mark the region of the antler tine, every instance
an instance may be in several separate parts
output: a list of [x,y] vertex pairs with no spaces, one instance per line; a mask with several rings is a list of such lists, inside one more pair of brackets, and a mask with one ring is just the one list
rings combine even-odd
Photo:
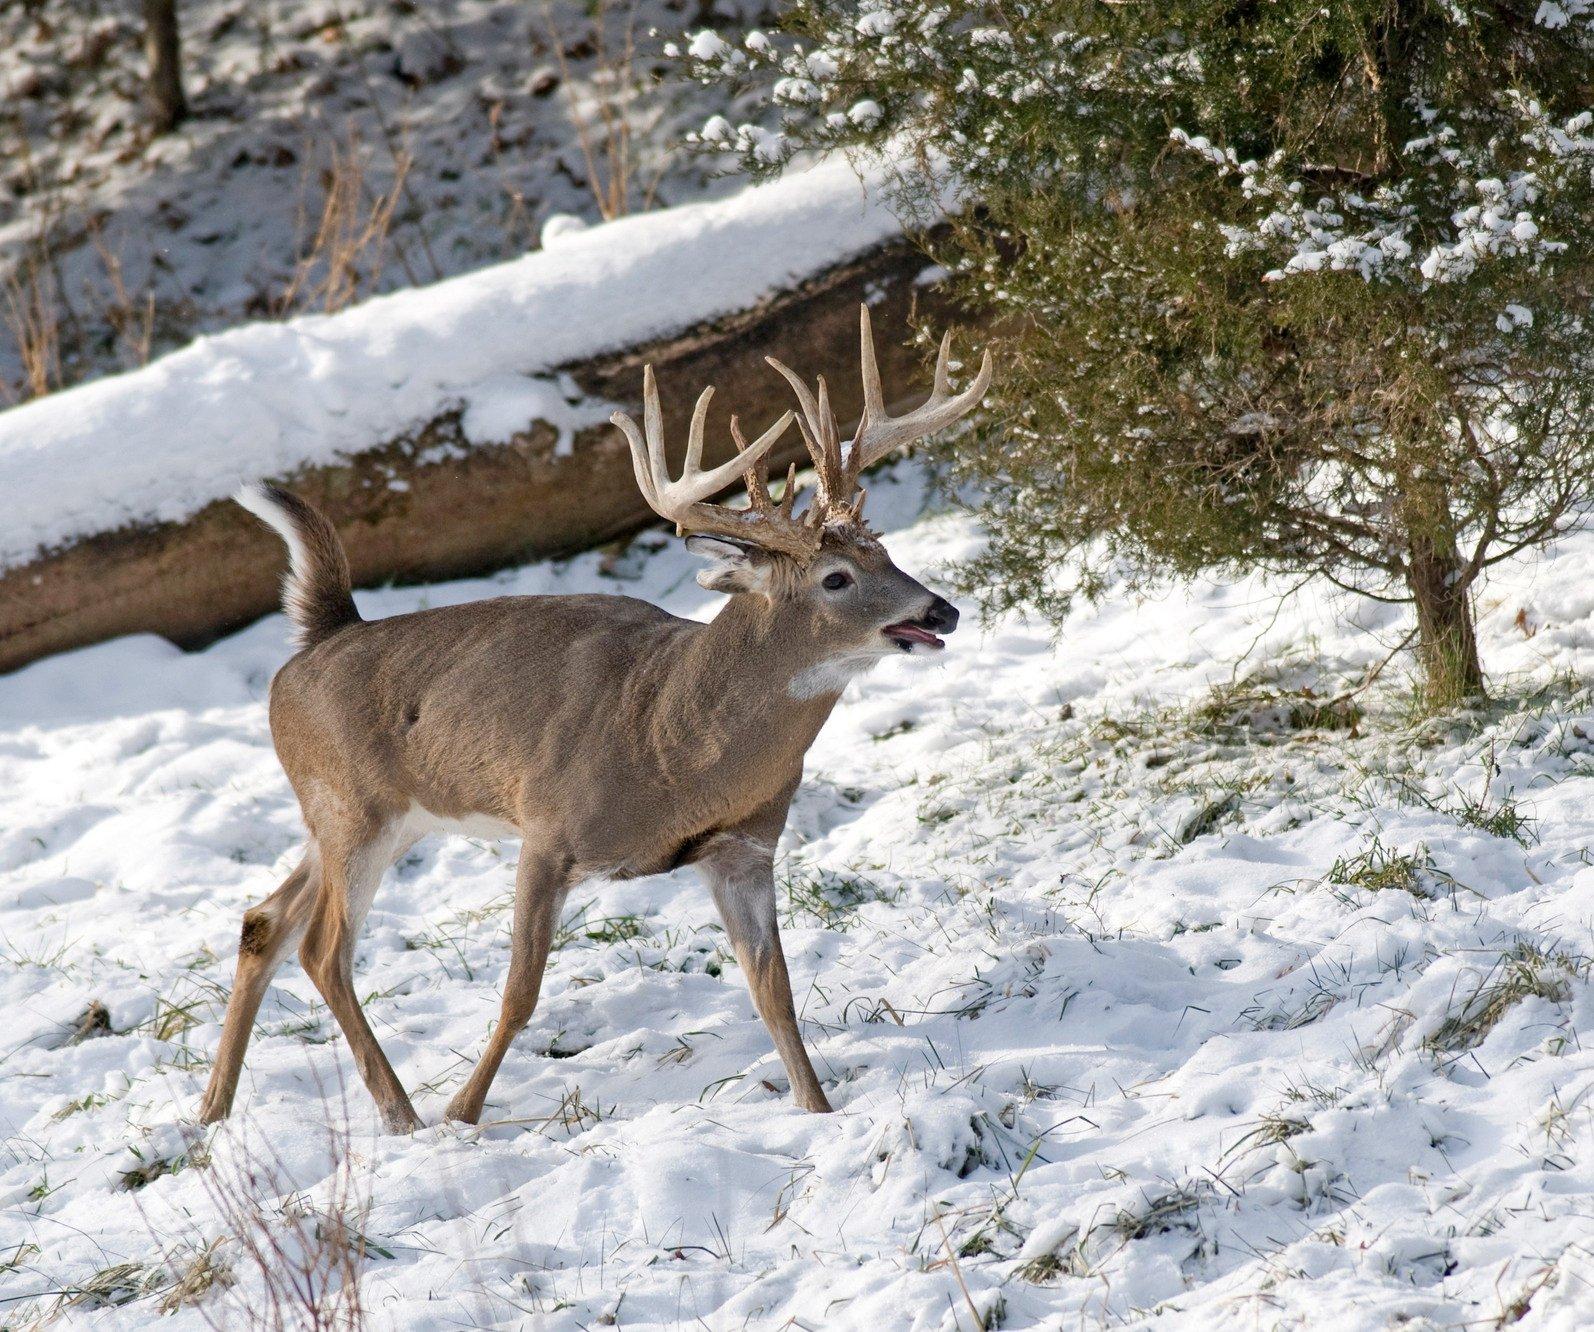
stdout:
[[[764,517],[769,517],[776,511],[768,489],[768,457],[760,458],[748,467],[743,476],[749,499],[749,509]],[[745,455],[750,447],[741,430],[738,416],[732,415],[730,423],[730,431],[740,454]]]
[[[743,475],[749,496],[749,508],[771,521],[781,523],[792,523],[795,502],[800,492],[796,482],[798,467],[795,462],[790,464],[785,478],[782,499],[777,507],[768,490],[768,459],[762,458]],[[740,430],[738,418],[732,416],[731,431],[738,448],[745,452],[749,447]]]
[[863,305],[860,315],[860,354],[865,402],[863,414],[847,457],[847,469],[852,478],[897,447],[932,434],[956,422],[978,406],[990,384],[993,367],[989,351],[984,352],[981,367],[973,382],[961,394],[952,395],[950,380],[951,332],[944,333],[938,351],[932,391],[923,405],[894,419],[885,412],[868,308]]
[[939,345],[933,385],[932,395],[945,395],[950,393],[949,365],[952,335],[950,329],[944,331]]
[[860,355],[862,383],[864,399],[863,421],[885,418],[883,395],[873,339],[871,318],[867,304],[861,304],[860,309]]
[[790,368],[776,358],[766,356],[766,362],[786,379],[796,393],[801,411],[799,422],[810,455],[816,467],[824,465],[823,443],[828,433],[837,433],[838,429],[832,419],[826,427],[825,414],[828,409],[828,399],[822,378],[820,382],[821,400],[817,400],[805,381]]
[[689,429],[687,448],[683,469],[683,479],[699,473],[704,443],[703,439],[708,409],[715,391],[713,386],[707,386],[702,391],[695,405]]
[[[749,445],[734,417],[730,429],[739,449],[736,456],[705,472],[701,467],[706,420],[714,389],[706,388],[697,399],[689,429],[684,467],[678,480],[669,478],[663,429],[663,416],[652,366],[645,367],[642,428],[626,413],[616,411],[611,418],[627,438],[639,488],[653,510],[676,525],[677,531],[730,536],[805,559],[814,554],[818,534],[791,519],[791,489],[778,510],[767,489],[767,455],[795,418],[789,410]],[[734,509],[707,501],[740,476],[746,479],[751,504],[745,509]]]
[[819,491],[805,518],[821,526],[826,520],[861,521],[863,495],[856,484],[860,473],[894,448],[944,429],[972,411],[980,403],[992,379],[992,359],[987,350],[975,379],[961,394],[952,394],[950,376],[951,332],[944,334],[938,352],[932,391],[921,407],[895,418],[887,415],[868,306],[860,306],[860,364],[864,401],[857,431],[844,452],[824,376],[818,377],[818,397],[796,373],[774,357],[766,358],[769,364],[786,379],[796,394],[801,412],[798,423],[819,478]]
[[627,439],[632,458],[634,475],[639,489],[651,507],[658,511],[661,503],[657,485],[662,469],[652,447],[652,441],[660,437],[656,417],[657,399],[651,365],[644,368],[644,425],[640,430],[634,419],[626,413],[617,410],[611,414],[611,422],[619,428]]
[[819,393],[818,398],[822,422],[827,428],[819,440],[823,456],[818,465],[822,493],[821,498],[827,506],[845,501],[851,490],[851,481],[843,461],[838,422],[830,402],[827,382],[821,374],[817,379]]
[[818,477],[818,494],[807,516],[810,521],[822,525],[825,514],[833,508],[846,502],[852,486],[842,454],[839,425],[831,405],[827,383],[823,375],[817,377],[817,395],[790,367],[770,356],[766,361],[789,382],[797,396],[801,412],[797,422]]
[[704,428],[713,388],[706,388],[697,400],[689,432],[685,464],[681,478],[672,481],[668,474],[661,407],[652,366],[647,366],[644,373],[643,427],[639,430],[634,419],[624,412],[615,412],[610,418],[628,438],[639,488],[655,511],[685,527],[684,517],[709,496],[721,490],[768,453],[793,420],[793,414],[788,411],[739,455],[705,472],[701,468]]
[[799,416],[797,424],[818,478],[815,497],[802,516],[803,523],[814,528],[821,528],[831,514],[832,506],[828,497],[836,492],[834,485],[827,480],[829,473],[829,461],[823,439],[815,439],[805,419]]

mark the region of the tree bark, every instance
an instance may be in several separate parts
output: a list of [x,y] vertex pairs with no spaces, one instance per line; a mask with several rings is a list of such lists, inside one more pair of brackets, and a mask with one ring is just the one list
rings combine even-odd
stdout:
[[145,27],[145,47],[149,68],[148,97],[152,130],[158,135],[170,132],[186,117],[188,109],[182,86],[180,60],[180,39],[175,0],[143,0]]
[[1418,620],[1418,655],[1423,675],[1423,701],[1436,711],[1485,694],[1484,678],[1479,658],[1468,585],[1461,584],[1462,565],[1452,542],[1436,541],[1428,534],[1419,534],[1411,542],[1407,576]]

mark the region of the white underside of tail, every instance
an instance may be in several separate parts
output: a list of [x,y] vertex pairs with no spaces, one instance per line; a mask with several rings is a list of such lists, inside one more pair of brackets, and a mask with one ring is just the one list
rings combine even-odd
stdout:
[[289,513],[268,494],[264,487],[257,483],[247,483],[239,488],[232,497],[235,502],[275,530],[287,545],[289,554],[289,569],[282,581],[283,608],[298,631],[296,641],[302,642],[305,618],[304,613],[309,572],[309,558],[300,530]]
[[233,495],[234,501],[274,529],[288,545],[293,576],[303,575],[307,566],[307,554],[298,529],[285,509],[273,500],[259,483],[249,483],[240,487]]

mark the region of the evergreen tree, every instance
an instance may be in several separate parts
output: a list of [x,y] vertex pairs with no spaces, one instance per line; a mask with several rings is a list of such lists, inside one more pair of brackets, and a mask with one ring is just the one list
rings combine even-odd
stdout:
[[952,198],[949,267],[1006,331],[994,421],[1002,446],[960,454],[967,474],[986,482],[992,545],[972,576],[991,585],[996,602],[1063,613],[1071,595],[1099,589],[1108,569],[1142,582],[1209,569],[1310,571],[1365,594],[1414,602],[1426,698],[1439,707],[1483,689],[1470,600],[1484,569],[1576,523],[1594,473],[1594,0],[1166,0],[1042,0],[801,0],[781,35],[752,34],[743,50],[701,33],[687,55],[699,77],[762,82],[779,127],[709,121],[700,138],[767,173],[804,147],[840,147],[918,164],[896,175],[899,201],[919,214]]

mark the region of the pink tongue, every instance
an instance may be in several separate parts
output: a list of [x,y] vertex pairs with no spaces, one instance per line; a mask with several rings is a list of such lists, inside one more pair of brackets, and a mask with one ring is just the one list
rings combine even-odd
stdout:
[[900,623],[888,626],[887,633],[894,637],[909,639],[937,647],[944,647],[941,639],[929,631],[907,623]]

